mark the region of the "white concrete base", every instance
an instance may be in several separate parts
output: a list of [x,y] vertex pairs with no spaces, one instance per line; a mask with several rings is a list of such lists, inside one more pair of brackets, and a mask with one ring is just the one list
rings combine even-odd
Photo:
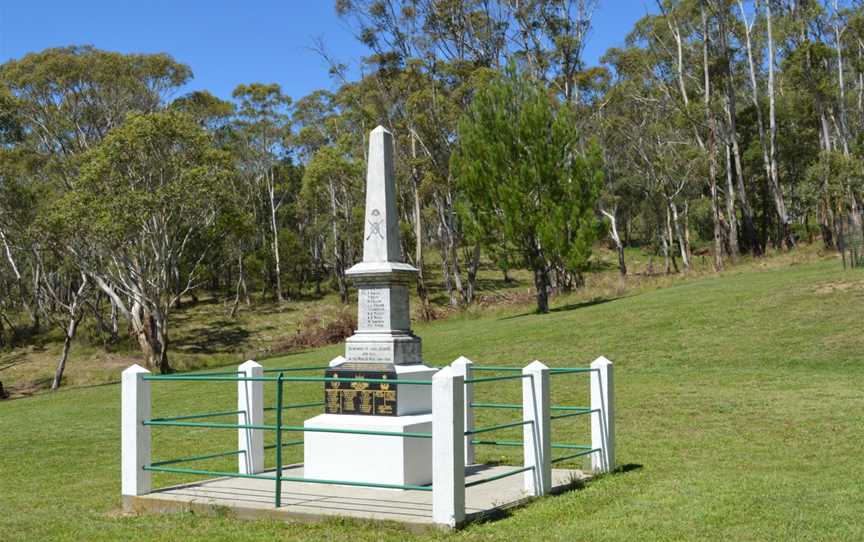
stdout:
[[[423,532],[435,525],[432,516],[432,492],[411,490],[405,491],[337,485],[291,482],[282,482],[282,508],[274,508],[275,483],[271,480],[225,477],[169,487],[143,496],[124,496],[123,507],[129,513],[175,513],[180,512],[235,517],[239,519],[261,519],[300,522],[321,521],[341,517],[365,521],[393,521],[401,523],[410,529]],[[501,516],[500,511],[523,504],[531,498],[523,489],[521,476],[511,476],[466,488],[465,502],[466,522]],[[589,476],[579,471],[554,469],[552,473],[553,493],[560,493],[573,487],[574,482],[587,480]],[[475,465],[465,470],[466,481],[470,483],[513,470],[516,466]],[[301,465],[284,467],[283,475],[290,477],[308,477]],[[407,537],[394,535],[386,538],[382,535],[381,540],[400,540]]]
[[[397,397],[397,416],[424,414],[429,414],[432,409],[432,385],[425,385],[398,384]],[[437,370],[422,364],[415,365],[395,365],[394,369],[399,379],[430,381]]]
[[[391,436],[312,432],[304,432],[304,471],[307,478],[403,485],[424,485],[432,482],[432,438],[408,438]],[[319,428],[395,432],[419,432],[430,433],[432,429],[432,414],[390,417],[380,416],[323,414],[304,421],[305,428]]]
[[[408,330],[382,330],[374,331],[358,329],[352,336],[346,339],[345,357],[349,363],[388,363],[409,365],[421,362],[421,339]],[[404,310],[407,311],[407,301]],[[367,315],[367,319],[373,317]]]

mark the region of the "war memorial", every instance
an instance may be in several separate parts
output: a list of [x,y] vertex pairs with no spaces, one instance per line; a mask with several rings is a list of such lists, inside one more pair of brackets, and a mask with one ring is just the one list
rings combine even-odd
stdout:
[[[250,359],[235,372],[188,375],[155,375],[135,364],[122,375],[122,492],[125,509],[134,512],[182,511],[211,512],[222,509],[242,518],[267,517],[303,521],[336,516],[402,522],[412,526],[454,528],[540,496],[558,493],[614,466],[614,389],[611,362],[601,356],[588,367],[551,368],[536,360],[522,369],[482,366],[462,357],[445,367],[433,367],[424,362],[420,339],[410,328],[409,292],[416,270],[401,259],[393,159],[393,136],[381,126],[370,133],[366,196],[363,260],[346,271],[358,289],[357,332],[346,341],[344,357],[337,357],[314,376],[292,376],[296,368],[268,369]],[[216,455],[237,455],[237,472],[217,472],[190,467],[215,455],[152,462],[152,432],[165,426],[237,431],[238,450]],[[237,383],[237,424],[208,421],[224,413],[188,414],[156,419],[151,417],[151,386],[177,381]],[[294,386],[321,386],[323,412],[295,426],[284,421],[286,390]],[[522,381],[522,405],[474,403],[475,386],[497,386],[508,381]],[[481,444],[523,447],[523,465],[487,465],[475,463],[475,447]],[[552,424],[581,420],[590,416],[591,443],[554,443]],[[590,406],[551,405],[551,386],[590,385]],[[474,413],[477,408],[504,408],[522,412],[520,420],[488,427],[476,427]],[[287,431],[302,439],[303,464],[282,464],[282,437]],[[163,488],[152,488],[153,472],[202,476],[205,480]],[[522,427],[522,442],[478,440],[477,434],[491,437],[498,430]],[[577,459],[590,460],[590,470],[554,469],[557,463]],[[276,444],[265,448],[264,432],[275,432]],[[275,450],[275,464],[265,465],[266,449]],[[265,424],[267,410],[276,410],[276,424]],[[275,384],[275,396],[264,397],[265,384]],[[562,380],[566,374],[585,380]]]

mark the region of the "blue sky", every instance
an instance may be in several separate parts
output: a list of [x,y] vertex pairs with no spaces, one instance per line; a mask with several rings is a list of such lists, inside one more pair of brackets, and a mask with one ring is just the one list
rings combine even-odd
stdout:
[[[323,59],[309,49],[315,38],[323,38],[328,50],[338,59],[353,65],[367,52],[354,38],[350,30],[335,14],[332,0],[235,1],[215,0],[0,0],[0,62],[50,47],[74,44],[90,44],[102,49],[124,52],[166,52],[192,67],[195,77],[186,90],[206,89],[226,99],[237,84],[255,82],[278,82],[286,93],[296,99],[318,88],[334,88]],[[620,45],[635,21],[654,5],[651,0],[600,0],[585,59],[593,65],[608,47]]]

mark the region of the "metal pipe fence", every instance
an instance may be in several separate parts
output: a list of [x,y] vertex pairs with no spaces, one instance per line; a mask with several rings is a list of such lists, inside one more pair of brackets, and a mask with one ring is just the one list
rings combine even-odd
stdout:
[[[295,372],[327,370],[328,366],[313,366],[263,370],[258,364],[257,377],[241,371],[225,371],[202,374],[176,375],[153,375],[135,366],[124,372],[123,387],[124,436],[123,461],[124,495],[144,494],[150,491],[149,472],[202,476],[233,477],[274,481],[274,506],[279,509],[282,504],[282,482],[294,482],[422,491],[433,491],[433,485],[395,484],[309,478],[283,475],[283,449],[305,444],[303,439],[283,441],[284,433],[310,432],[403,438],[433,439],[433,432],[402,432],[355,429],[308,427],[283,423],[284,411],[321,407],[324,401],[285,403],[284,383],[389,383],[432,386],[434,380],[330,377],[324,376],[285,376]],[[524,466],[482,478],[454,486],[457,492],[478,485],[525,473],[526,485],[538,494],[547,493],[551,465],[591,455],[593,467],[599,454],[605,457],[605,468],[594,470],[607,471],[611,468],[611,362],[600,357],[590,368],[550,368],[536,362],[523,369],[504,366],[473,366],[459,378],[467,391],[463,408],[459,408],[459,417],[470,411],[472,424],[463,428],[460,437],[466,448],[481,445],[524,448]],[[258,412],[275,412],[275,423],[236,423],[199,421],[228,416],[242,416],[248,422],[251,413],[241,409],[162,417],[150,417],[150,382],[195,382],[274,383],[276,387],[276,405],[268,407],[257,406]],[[241,442],[241,449],[150,462],[149,431],[151,427],[226,429],[241,431],[264,431],[274,433],[276,443],[265,446],[260,442],[258,450],[275,450],[275,469],[267,471],[249,472],[237,472],[176,466],[183,464],[235,456],[248,456],[253,452]],[[591,407],[549,404],[549,376],[585,373],[591,375]],[[550,434],[550,421],[587,415],[592,418],[592,444],[553,443]],[[523,388],[523,404],[473,402],[473,386],[481,384],[521,381]],[[473,409],[522,410],[524,419],[478,428],[473,427]],[[473,436],[523,427],[523,440],[507,440],[477,439]],[[518,373],[474,378],[472,371]],[[557,458],[551,458],[551,450],[567,450],[573,452]],[[606,386],[605,394],[596,392],[600,382]],[[135,423],[127,426],[127,419],[134,419]],[[126,436],[134,431],[133,440]],[[605,437],[595,434],[605,431]],[[127,447],[127,439],[134,444]],[[596,365],[602,359],[606,364]]]

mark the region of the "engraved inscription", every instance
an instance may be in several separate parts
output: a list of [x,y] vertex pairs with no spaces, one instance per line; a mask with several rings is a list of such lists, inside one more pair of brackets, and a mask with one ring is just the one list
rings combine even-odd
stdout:
[[381,240],[385,239],[383,232],[381,230],[383,223],[383,218],[380,218],[380,211],[377,209],[373,209],[371,213],[372,219],[368,221],[369,227],[369,233],[366,238],[366,241],[375,236],[378,236]]
[[388,382],[327,382],[325,386],[325,413],[333,414],[383,415],[388,416],[396,415],[397,395],[396,373],[391,371],[363,371],[334,369],[326,371],[325,376],[329,378],[335,377],[342,378],[362,378],[388,380],[395,380],[392,384]]
[[390,362],[392,357],[392,344],[358,343],[348,343],[346,346],[346,356],[350,362]]
[[367,288],[360,290],[360,306],[359,315],[361,319],[360,323],[360,327],[364,329],[385,329],[389,327],[387,320],[388,310],[388,297],[385,289],[371,289]]

